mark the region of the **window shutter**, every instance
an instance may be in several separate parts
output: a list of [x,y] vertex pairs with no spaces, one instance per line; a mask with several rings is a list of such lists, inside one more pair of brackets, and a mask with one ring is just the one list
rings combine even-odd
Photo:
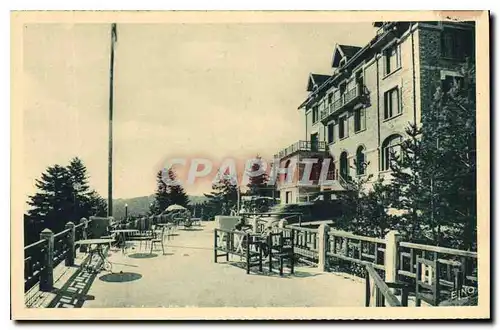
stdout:
[[398,114],[403,112],[403,78],[401,78],[401,82],[399,90],[399,109],[398,107],[397,112]]
[[364,107],[360,109],[361,115],[361,130],[366,129],[366,107],[365,109]]
[[397,88],[391,91],[391,108],[390,115],[391,117],[398,113],[399,113],[399,89]]
[[389,117],[389,103],[388,105],[389,97],[389,93],[387,92],[385,93],[384,94],[384,119],[390,118]]

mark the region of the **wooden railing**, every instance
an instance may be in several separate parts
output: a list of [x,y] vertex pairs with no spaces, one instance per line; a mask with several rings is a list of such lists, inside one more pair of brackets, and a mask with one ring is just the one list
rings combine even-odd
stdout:
[[309,264],[316,265],[318,264],[319,254],[319,242],[318,229],[314,229],[301,227],[297,226],[288,226],[287,228],[291,229],[291,234],[293,237],[294,252],[299,260]]
[[81,240],[85,238],[86,238],[84,233],[86,229],[85,223],[82,222],[75,226],[75,241]]
[[70,229],[66,229],[54,235],[54,240],[53,261],[53,265],[52,267],[54,268],[59,265],[62,261],[66,259],[67,255],[69,252],[68,238],[70,231]]
[[408,306],[408,291],[407,287],[402,287],[402,297],[400,301],[395,294],[391,291],[391,287],[382,279],[377,271],[372,265],[368,264],[365,266],[366,272],[366,276],[365,280],[366,285],[365,296],[365,307],[404,307]]
[[326,246],[327,248],[326,255],[331,258],[346,261],[365,266],[370,265],[377,269],[384,270],[385,239],[361,236],[345,232],[329,230],[327,240],[328,244]]
[[24,248],[24,288],[25,292],[29,290],[37,284],[40,280],[40,276],[45,269],[46,263],[44,259],[46,257],[46,253],[48,242],[45,238],[38,241],[29,245]]
[[[399,280],[403,282],[409,282],[418,284],[419,276],[423,274],[424,278],[426,274],[420,267],[428,269],[432,274],[427,274],[428,284],[433,287],[441,289],[430,290],[432,297],[429,297],[428,302],[437,304],[444,299],[451,299],[454,291],[459,294],[462,287],[477,287],[477,252],[465,251],[435,246],[426,245],[407,242],[400,242],[398,248],[399,259],[397,273]],[[443,292],[447,292],[446,297],[442,298]],[[429,264],[431,262],[434,266],[431,270]]]
[[77,226],[70,222],[66,225],[66,229],[60,232],[55,234],[50,230],[46,229],[40,233],[40,240],[24,248],[24,269],[25,293],[32,290],[38,282],[41,291],[51,291],[53,287],[53,269],[63,261],[68,266],[73,265],[75,254],[75,248],[74,241],[87,238],[88,225],[91,221],[84,219]]

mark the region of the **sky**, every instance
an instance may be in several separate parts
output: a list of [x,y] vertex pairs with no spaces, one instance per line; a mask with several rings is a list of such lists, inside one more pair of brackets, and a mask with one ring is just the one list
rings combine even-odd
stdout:
[[[296,109],[307,96],[306,88],[309,72],[331,74],[331,60],[335,43],[363,46],[373,37],[375,31],[370,23],[303,23],[193,24],[119,24],[115,55],[113,187],[114,198],[128,198],[153,194],[156,186],[155,177],[167,160],[179,157],[188,158],[183,170],[189,168],[191,158],[205,158],[217,163],[228,157],[247,159],[259,154],[266,160],[283,148],[305,137],[304,113]],[[27,24],[24,29],[23,46],[24,176],[23,185],[28,196],[36,192],[35,181],[47,167],[56,164],[67,165],[72,157],[81,157],[88,170],[90,186],[107,198],[108,122],[110,24]],[[210,191],[210,180],[184,186],[189,194],[199,195]]]

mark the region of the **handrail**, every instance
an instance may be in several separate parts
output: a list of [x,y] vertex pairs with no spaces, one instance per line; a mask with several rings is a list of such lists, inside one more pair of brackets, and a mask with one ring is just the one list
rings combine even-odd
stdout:
[[470,251],[466,251],[455,249],[443,247],[433,246],[413,243],[407,242],[400,242],[399,245],[401,247],[423,250],[428,251],[440,253],[453,255],[473,258],[477,258],[477,252]]
[[285,213],[273,212],[255,213],[248,213],[244,212],[246,213],[239,213],[240,216],[263,216],[282,215],[302,215],[302,213],[298,212],[291,212]]
[[356,85],[343,93],[339,98],[335,100],[328,106],[328,111],[321,111],[321,118],[322,120],[326,118],[338,110],[342,108],[350,102],[363,94],[365,86],[361,84],[356,84]]
[[385,244],[386,243],[385,239],[373,237],[355,235],[347,232],[332,229],[327,233],[330,235],[352,239],[357,240],[365,241],[369,242]]
[[54,239],[56,239],[60,237],[60,236],[64,236],[64,235],[69,233],[70,229],[68,229],[70,228],[66,229],[56,234],[54,234]]
[[310,228],[303,227],[295,225],[288,225],[284,227],[288,229],[293,229],[299,231],[307,232],[312,233],[318,233],[318,229]]
[[25,281],[24,289],[26,293],[29,290],[39,282],[39,276],[44,269],[44,257],[43,253],[46,249],[48,240],[42,239],[29,245],[24,248],[24,283]]
[[316,148],[313,148],[313,144],[312,141],[306,140],[300,140],[296,142],[279,151],[278,153],[274,155],[274,158],[283,158],[298,151],[326,151],[327,147],[325,141],[316,141],[314,144]]
[[232,229],[222,229],[216,228],[215,227],[214,232],[221,232],[234,234],[245,235],[252,235],[252,234],[248,232],[240,231]]
[[42,239],[38,241],[30,244],[30,245],[24,247],[24,249],[25,251],[34,247],[38,245],[40,245],[46,242],[46,239]]
[[[368,307],[370,306],[370,297],[371,293],[370,278],[372,279],[376,289],[375,295],[376,307],[384,307],[386,303],[390,307],[401,307],[403,306],[396,296],[392,292],[388,285],[383,281],[377,272],[372,265],[367,264],[365,267],[367,272],[366,281],[366,297],[365,306]],[[383,297],[383,299],[380,298]]]

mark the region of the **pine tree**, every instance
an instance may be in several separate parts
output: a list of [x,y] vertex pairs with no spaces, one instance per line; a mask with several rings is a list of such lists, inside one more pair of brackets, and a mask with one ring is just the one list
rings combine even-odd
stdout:
[[89,214],[96,216],[104,217],[107,216],[107,201],[102,197],[94,190],[93,190],[89,193],[88,197],[89,195],[88,203],[89,203],[88,207],[90,210]]
[[[167,185],[168,196],[171,203],[171,204],[175,204],[187,207],[189,203],[189,198],[184,189],[180,184],[170,184],[172,185]],[[170,182],[175,182],[176,180],[176,176],[175,172],[171,169],[169,169],[167,173]]]
[[362,229],[363,233],[359,233],[366,236],[383,238],[387,234],[389,230],[393,229],[395,218],[392,214],[391,216],[388,211],[391,206],[392,199],[391,196],[391,191],[388,185],[384,184],[383,179],[379,178],[374,182],[371,190],[364,194],[364,204],[362,220],[359,224],[359,229]]
[[88,181],[88,177],[87,170],[82,160],[75,156],[70,162],[67,168],[70,176],[73,190],[73,214],[72,219],[73,222],[77,221],[83,217],[87,217],[93,214],[93,209],[97,206],[92,204],[97,201],[95,198],[91,201],[91,193]]
[[55,234],[63,230],[67,222],[71,221],[77,223],[83,217],[87,218],[92,215],[97,215],[106,216],[107,206],[106,202],[97,192],[89,190],[87,171],[82,161],[77,158],[73,158],[67,168],[57,164],[48,168],[35,183],[39,191],[33,195],[28,197],[28,204],[31,208],[25,218],[25,236],[35,240],[41,230],[47,228],[51,229]]
[[29,196],[28,204],[33,208],[28,211],[29,219],[44,228],[48,228],[55,232],[61,231],[67,222],[72,218],[74,210],[73,189],[72,180],[67,168],[59,165],[55,165],[47,168],[46,172],[42,174],[40,179],[37,179],[35,184],[39,191],[32,196]]
[[164,180],[163,176],[163,172],[161,169],[157,174],[156,178],[157,182],[157,187],[155,195],[155,201],[151,204],[150,209],[150,214],[158,214],[164,211],[168,206],[172,204],[169,194],[168,187]]
[[[269,178],[266,172],[256,176],[249,175],[249,182],[247,186],[249,190],[248,191],[249,196],[272,196],[272,187],[267,185]],[[250,173],[260,171],[263,165],[261,156],[257,155],[256,158],[257,162],[253,163]]]
[[477,220],[476,213],[476,156],[475,114],[476,110],[475,97],[475,69],[473,65],[467,64],[460,69],[464,78],[455,80],[448,91],[444,91],[441,86],[437,86],[432,105],[423,115],[421,129],[411,124],[407,130],[407,138],[401,145],[400,157],[396,157],[391,161],[392,177],[391,184],[393,207],[404,212],[399,217],[396,228],[407,233],[408,239],[415,241],[421,240],[431,244],[444,245],[458,248],[475,249]]
[[366,213],[364,210],[366,202],[365,197],[366,194],[365,189],[366,184],[369,182],[372,176],[368,176],[359,178],[350,176],[342,181],[343,187],[347,190],[341,195],[342,215],[335,225],[337,229],[354,232],[357,234],[365,234],[360,230],[364,229],[359,225],[365,222],[363,218]]
[[399,152],[392,151],[390,166],[392,173],[389,190],[392,201],[391,206],[398,212],[395,229],[404,235],[405,239],[412,241],[420,241],[428,239],[425,231],[434,228],[428,213],[431,199],[430,196],[431,191],[427,174],[430,169],[428,167],[428,159],[432,158],[432,153],[423,146],[421,140],[422,130],[415,124],[410,124],[406,131],[407,138],[401,143]]
[[476,111],[475,65],[468,62],[459,68],[462,78],[454,78],[447,91],[437,85],[433,103],[429,112],[423,116],[423,143],[426,149],[431,151],[432,157],[429,161],[429,171],[433,195],[431,215],[435,223],[438,242],[445,240],[447,244],[460,248],[475,249],[477,224],[476,207]]
[[237,186],[231,183],[231,181],[226,179],[222,179],[215,182],[212,186],[213,191],[209,194],[204,194],[208,199],[206,204],[209,215],[212,218],[217,215],[230,215],[231,209],[235,208],[237,204]]

